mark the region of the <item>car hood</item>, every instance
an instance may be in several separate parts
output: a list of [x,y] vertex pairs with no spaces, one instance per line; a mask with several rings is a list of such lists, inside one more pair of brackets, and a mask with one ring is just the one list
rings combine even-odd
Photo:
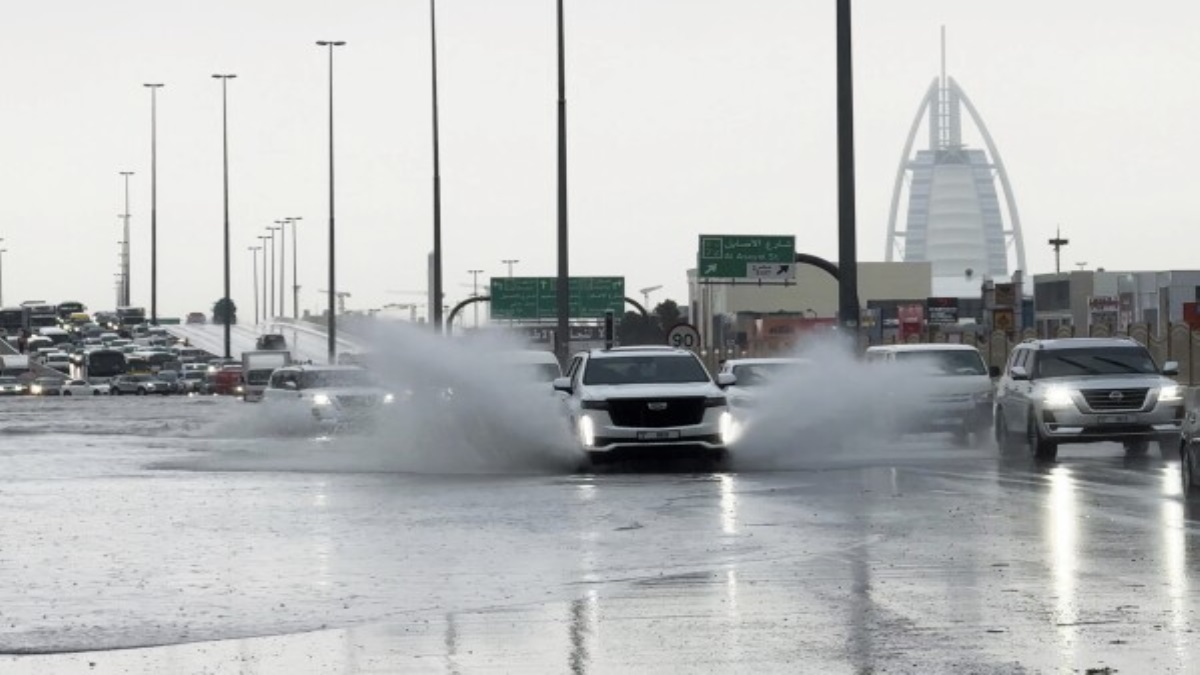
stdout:
[[1062,386],[1072,389],[1125,389],[1148,388],[1153,389],[1177,384],[1174,380],[1157,374],[1144,374],[1146,375],[1093,376],[1062,378],[1050,378],[1035,380],[1035,384],[1042,387]]
[[929,395],[940,396],[977,393],[991,391],[994,385],[990,377],[985,375],[973,376],[962,376],[949,375],[921,378],[916,386],[922,391]]
[[724,392],[713,383],[688,383],[686,384],[641,384],[619,385],[585,385],[582,394],[582,399],[597,400],[628,398],[661,398],[721,396]]

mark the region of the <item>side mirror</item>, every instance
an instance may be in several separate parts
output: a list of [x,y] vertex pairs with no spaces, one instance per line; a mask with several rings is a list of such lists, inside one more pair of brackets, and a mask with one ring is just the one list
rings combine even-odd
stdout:
[[993,379],[998,379],[1002,373],[1001,369],[997,366],[989,366],[989,376]]
[[1167,361],[1162,368],[1162,374],[1166,376],[1173,377],[1179,375],[1179,364],[1175,361]]
[[569,394],[573,393],[573,389],[570,378],[562,377],[553,379],[553,389],[558,392],[563,392]]
[[736,384],[737,382],[737,377],[731,373],[719,373],[716,378],[716,384],[723,389]]
[[1014,366],[1011,371],[1011,376],[1014,381],[1027,381],[1031,379],[1028,372],[1024,366]]

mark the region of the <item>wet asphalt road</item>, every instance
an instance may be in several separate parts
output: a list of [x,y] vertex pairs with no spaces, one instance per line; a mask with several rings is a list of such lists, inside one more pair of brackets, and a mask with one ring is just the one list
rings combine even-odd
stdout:
[[784,470],[761,471],[746,460],[726,471],[687,465],[621,468],[594,476],[555,471],[476,475],[427,474],[389,464],[386,438],[369,447],[247,432],[244,403],[207,399],[25,400],[0,402],[0,653],[1,673],[213,673],[728,672],[923,673],[1200,672],[1200,642],[1194,634],[1200,598],[1200,510],[1180,498],[1177,461],[1125,460],[1118,446],[1066,447],[1054,466],[998,460],[993,450],[956,449],[940,438],[911,439],[882,450],[836,457],[805,450]]

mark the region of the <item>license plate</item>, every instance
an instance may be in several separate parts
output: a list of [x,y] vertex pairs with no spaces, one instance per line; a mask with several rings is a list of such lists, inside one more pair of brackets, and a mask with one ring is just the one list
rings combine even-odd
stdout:
[[1101,415],[1098,420],[1102,424],[1125,424],[1133,421],[1133,415]]
[[674,440],[680,437],[679,431],[675,430],[665,431],[643,431],[638,433],[638,439],[644,441],[653,441]]

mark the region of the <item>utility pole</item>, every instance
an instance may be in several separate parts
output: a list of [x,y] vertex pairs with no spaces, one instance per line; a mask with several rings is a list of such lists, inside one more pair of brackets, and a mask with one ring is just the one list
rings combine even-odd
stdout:
[[435,301],[430,309],[430,317],[435,334],[441,334],[443,326],[442,297],[443,293],[440,168],[437,51],[436,32],[436,13],[435,0],[430,0],[431,63],[432,73],[432,136],[433,172],[433,247],[432,292]]
[[513,266],[521,261],[517,259],[507,259],[500,261],[507,266],[507,274],[508,278],[513,278]]
[[[480,269],[467,270],[473,276],[473,291],[472,298],[479,298],[478,287],[478,276],[485,271]],[[479,326],[479,319],[478,310],[479,302],[473,303],[474,322],[474,326],[477,330]]]
[[852,26],[851,0],[837,0],[837,102],[839,217],[839,322],[843,331],[854,339],[854,348],[857,349],[857,337],[859,333],[860,311],[857,284],[856,214],[853,113]]
[[293,319],[299,319],[299,308],[298,310],[300,285],[298,283],[298,256],[297,233],[296,224],[303,217],[290,217],[286,219],[292,224],[293,260]]
[[151,309],[150,320],[152,325],[158,325],[157,300],[157,110],[156,106],[157,90],[165,85],[158,83],[148,83],[143,85],[151,91]]
[[223,336],[224,359],[231,359],[231,325],[234,314],[232,305],[230,281],[231,274],[230,251],[229,183],[227,94],[227,85],[230,80],[237,77],[233,74],[214,74],[212,77],[221,81],[222,99],[222,139],[223,171],[223,223],[224,227],[223,250],[224,270],[223,301],[224,305]]
[[328,171],[329,180],[328,191],[329,218],[328,233],[328,280],[327,353],[328,363],[336,364],[336,316],[337,312],[336,259],[335,198],[334,92],[334,48],[346,45],[345,41],[317,41],[317,45],[328,49],[328,137],[329,144]]
[[121,302],[123,306],[131,306],[130,279],[130,224],[129,189],[129,178],[135,174],[130,171],[123,171],[119,173],[124,179],[125,208],[122,217],[124,223],[123,227],[122,294]]
[[1070,243],[1069,240],[1062,238],[1060,228],[1056,228],[1056,236],[1048,241],[1049,245],[1054,249],[1055,255],[1055,265],[1056,273],[1061,273],[1061,249]]
[[258,291],[258,252],[262,247],[249,246],[248,249],[252,254],[253,258],[253,281],[255,304],[254,302],[255,312],[255,325],[259,324],[260,320],[259,289]]
[[565,67],[565,38],[563,8],[563,0],[557,0],[558,94],[558,183],[557,206],[557,253],[556,308],[557,322],[555,352],[561,364],[565,364],[570,352],[569,317],[569,265],[568,220],[567,153]]

